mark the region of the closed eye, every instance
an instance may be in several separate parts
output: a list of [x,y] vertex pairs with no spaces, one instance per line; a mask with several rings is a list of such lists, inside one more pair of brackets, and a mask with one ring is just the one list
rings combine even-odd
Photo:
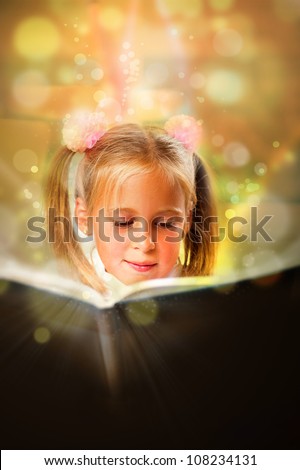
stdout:
[[165,229],[169,229],[177,227],[182,223],[182,218],[180,217],[174,217],[176,218],[162,219],[158,219],[154,221],[155,225],[158,227]]
[[155,224],[159,227],[169,229],[167,228],[172,228],[176,226],[174,223],[170,222],[166,222],[160,221],[162,222],[158,222]]
[[134,224],[134,219],[124,220],[124,218],[121,219],[115,220],[114,221],[114,226],[124,228],[129,227]]

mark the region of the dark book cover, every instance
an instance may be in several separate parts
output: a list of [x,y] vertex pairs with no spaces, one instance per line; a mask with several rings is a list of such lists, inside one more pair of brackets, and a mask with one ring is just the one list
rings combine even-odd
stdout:
[[265,276],[196,289],[121,300],[111,307],[101,308],[69,296],[64,296],[15,281],[1,280],[1,414],[2,448],[37,449],[227,449],[299,449],[299,355],[300,267],[295,267]]

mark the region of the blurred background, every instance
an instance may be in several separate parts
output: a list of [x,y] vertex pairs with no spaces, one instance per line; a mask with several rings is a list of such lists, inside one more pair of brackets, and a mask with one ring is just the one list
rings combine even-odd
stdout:
[[[111,122],[133,121],[162,125],[169,117],[183,113],[191,115],[201,122],[203,129],[202,139],[198,151],[212,168],[218,200],[220,226],[225,228],[226,237],[219,244],[217,273],[225,274],[234,272],[245,275],[266,271],[280,270],[299,263],[300,255],[299,179],[300,127],[299,113],[300,67],[300,0],[154,0],[150,2],[139,0],[46,0],[42,2],[10,0],[1,6],[1,91],[0,112],[1,218],[0,247],[1,265],[24,265],[49,270],[54,266],[48,243],[26,243],[26,236],[33,235],[27,227],[29,217],[43,215],[42,193],[50,161],[61,144],[62,118],[76,109],[103,110]],[[273,241],[269,241],[260,233],[254,236],[253,227],[267,215],[273,216],[263,227]],[[246,224],[234,222],[232,232],[235,240],[228,238],[228,225],[235,217],[245,217]],[[250,220],[251,207],[257,208],[257,221]],[[236,240],[243,234],[247,235],[243,243]]]

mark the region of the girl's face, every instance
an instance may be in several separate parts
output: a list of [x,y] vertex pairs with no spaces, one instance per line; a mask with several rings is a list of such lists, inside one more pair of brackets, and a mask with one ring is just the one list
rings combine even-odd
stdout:
[[126,285],[145,280],[168,277],[176,265],[179,256],[180,244],[187,226],[186,202],[183,191],[178,184],[172,185],[155,173],[131,176],[122,186],[119,198],[112,198],[110,206],[104,209],[100,204],[94,214],[94,233],[97,250],[107,272],[113,275]]

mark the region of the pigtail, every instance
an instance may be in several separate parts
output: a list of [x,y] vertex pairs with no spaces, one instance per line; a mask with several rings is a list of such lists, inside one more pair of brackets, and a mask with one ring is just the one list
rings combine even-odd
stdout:
[[93,266],[87,259],[75,235],[73,223],[70,211],[70,207],[68,182],[70,166],[75,153],[64,147],[59,151],[54,159],[51,167],[49,173],[46,190],[46,202],[48,234],[48,238],[55,254],[59,259],[65,261],[70,269],[70,273],[77,273],[80,281],[103,293],[105,292],[105,288],[104,284],[97,275]]
[[196,203],[193,210],[190,225],[190,229],[184,240],[185,256],[183,264],[183,275],[188,276],[207,275],[211,274],[215,263],[217,247],[217,236],[218,230],[216,206],[208,172],[200,158],[194,152],[193,157],[193,161],[195,169],[195,181]]

